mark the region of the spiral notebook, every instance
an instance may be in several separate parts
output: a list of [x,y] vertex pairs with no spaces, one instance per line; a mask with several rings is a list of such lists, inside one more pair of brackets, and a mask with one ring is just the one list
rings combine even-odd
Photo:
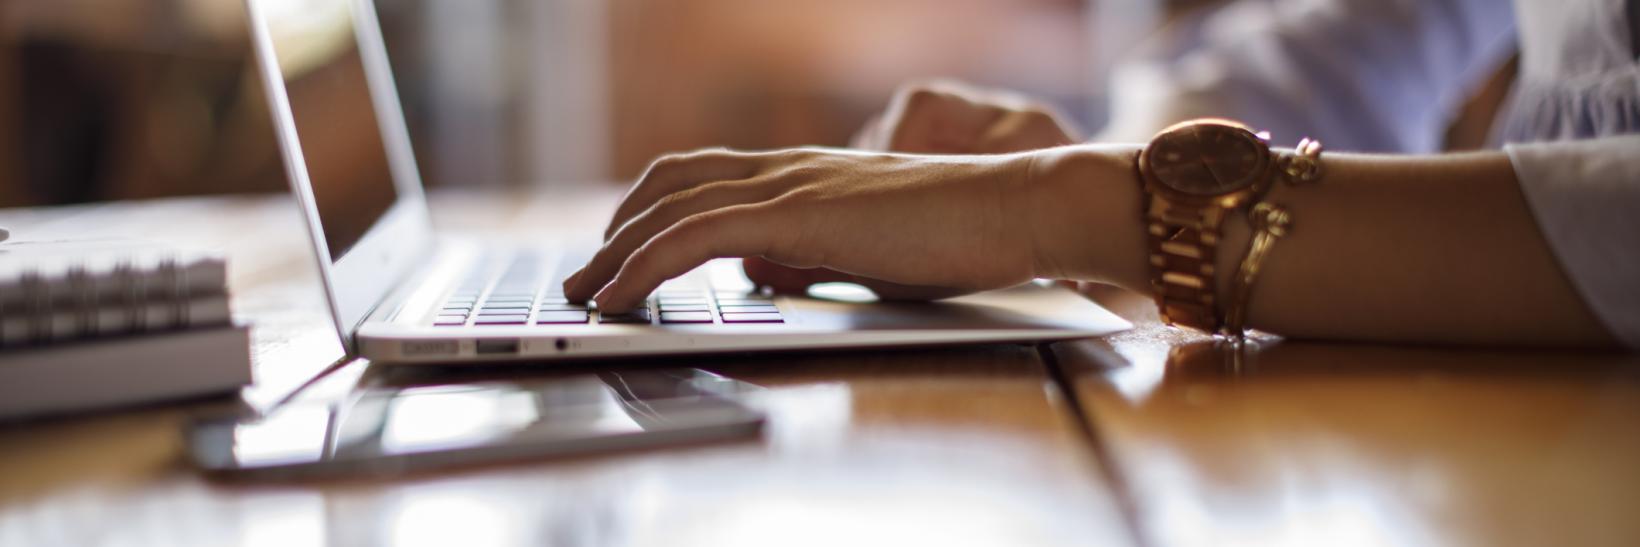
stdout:
[[47,344],[79,339],[158,332],[229,324],[230,318],[226,289],[226,262],[220,255],[134,240],[75,240],[0,243],[0,347]]
[[79,240],[0,243],[0,419],[39,415],[231,392],[250,382],[248,328],[233,325],[228,301],[226,261],[219,254],[182,249],[152,242],[129,240]]

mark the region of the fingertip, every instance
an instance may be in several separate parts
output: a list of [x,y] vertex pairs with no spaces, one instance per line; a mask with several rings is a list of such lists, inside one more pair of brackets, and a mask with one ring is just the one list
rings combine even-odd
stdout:
[[615,282],[612,282],[600,290],[591,298],[600,313],[616,314],[623,313],[630,311],[630,305],[623,305],[619,297]]
[[604,296],[607,289],[601,290],[593,296],[591,297],[590,301],[593,307],[597,308],[601,312],[607,312],[612,310],[607,305],[607,298]]
[[564,292],[566,299],[577,302],[583,302],[587,299],[586,291],[581,289],[579,285],[580,280],[584,272],[584,268],[578,270],[565,279],[561,286],[561,290]]

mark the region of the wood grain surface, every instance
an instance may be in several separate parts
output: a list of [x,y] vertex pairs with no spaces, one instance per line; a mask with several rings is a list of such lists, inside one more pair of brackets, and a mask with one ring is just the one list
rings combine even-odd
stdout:
[[1394,347],[1265,339],[1243,352],[1159,326],[1148,301],[1118,294],[1100,300],[1142,327],[1104,339],[1056,345],[1057,362],[1071,379],[1079,406],[1096,433],[1093,442],[1120,480],[1114,481],[1148,545],[1640,545],[1640,359],[1634,355],[1428,347]]

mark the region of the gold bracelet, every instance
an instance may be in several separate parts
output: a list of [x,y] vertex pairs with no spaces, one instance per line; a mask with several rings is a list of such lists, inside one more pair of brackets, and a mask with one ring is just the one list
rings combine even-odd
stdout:
[[1280,206],[1265,202],[1255,204],[1250,213],[1250,221],[1255,231],[1247,252],[1240,264],[1232,281],[1230,302],[1223,325],[1222,334],[1240,339],[1245,336],[1245,321],[1253,285],[1264,261],[1275,241],[1287,233],[1291,224],[1291,214]]
[[[1262,264],[1276,240],[1286,235],[1291,225],[1291,214],[1283,207],[1267,202],[1262,202],[1254,205],[1249,212],[1249,220],[1254,232],[1248,250],[1231,281],[1231,295],[1220,333],[1238,340],[1245,338],[1247,311],[1254,283],[1261,269]],[[1281,169],[1287,183],[1295,186],[1318,181],[1323,172],[1319,159],[1323,149],[1318,140],[1306,138],[1300,141],[1293,154],[1283,158]]]

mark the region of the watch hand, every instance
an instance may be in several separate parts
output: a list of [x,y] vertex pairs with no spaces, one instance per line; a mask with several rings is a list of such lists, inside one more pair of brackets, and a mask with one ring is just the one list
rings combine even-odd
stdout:
[[1210,175],[1216,185],[1223,186],[1224,184],[1222,180],[1213,168],[1211,163],[1205,158],[1200,158],[1198,161]]

